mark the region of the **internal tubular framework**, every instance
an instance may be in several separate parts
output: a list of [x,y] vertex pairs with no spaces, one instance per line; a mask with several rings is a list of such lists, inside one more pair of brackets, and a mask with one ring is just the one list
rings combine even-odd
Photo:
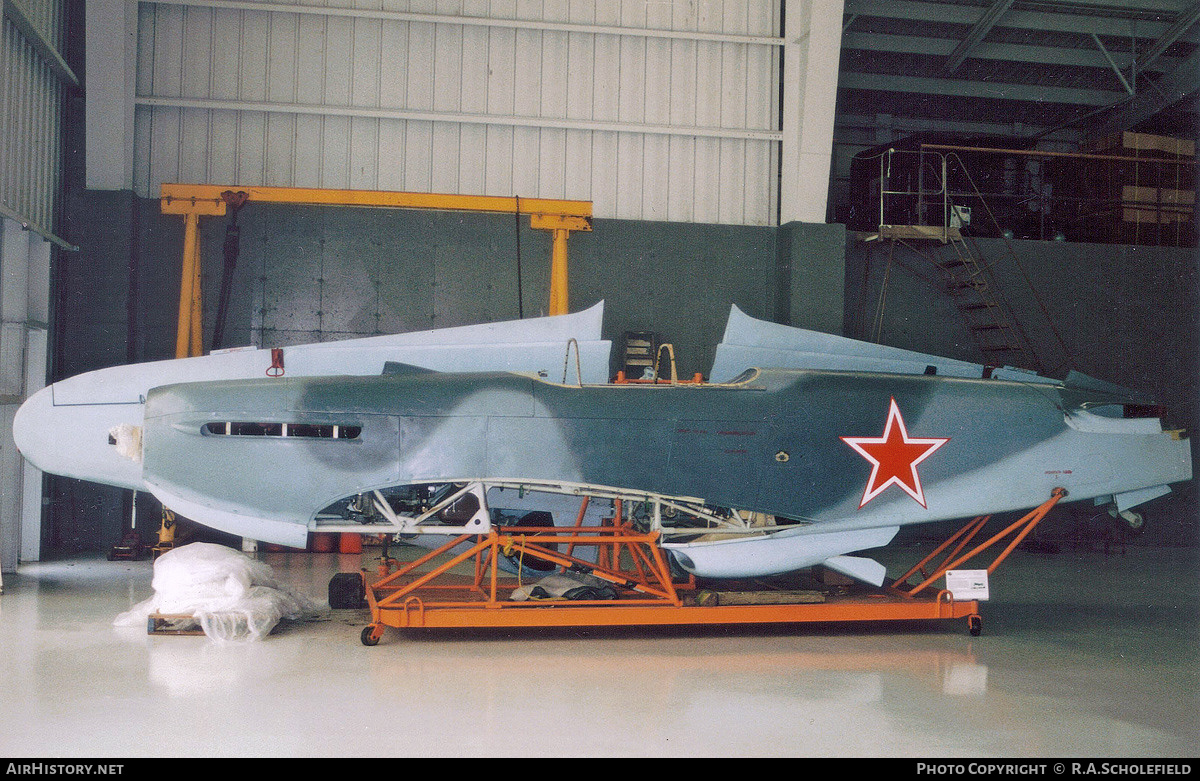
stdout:
[[[617,511],[635,515],[648,532],[658,532],[664,539],[717,533],[724,536],[756,536],[796,527],[795,523],[781,523],[773,516],[743,510],[710,507],[702,499],[628,490],[578,483],[497,479],[479,479],[460,482],[427,484],[431,486],[453,486],[431,503],[415,511],[401,511],[393,507],[381,489],[371,490],[369,501],[365,503],[358,497],[351,497],[337,504],[369,504],[370,510],[359,514],[363,522],[334,519],[324,512],[312,525],[312,531],[403,535],[426,534],[440,535],[483,534],[490,532],[495,524],[489,507],[488,496],[493,489],[512,490],[520,494],[547,494],[579,497],[582,501],[610,501]],[[478,504],[470,518],[459,523],[445,523],[443,514],[465,498],[473,498]]]

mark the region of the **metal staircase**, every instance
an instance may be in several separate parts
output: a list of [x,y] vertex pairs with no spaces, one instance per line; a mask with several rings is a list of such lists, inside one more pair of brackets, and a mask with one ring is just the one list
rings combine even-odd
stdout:
[[961,236],[946,242],[954,251],[953,258],[935,259],[934,263],[943,273],[951,300],[962,315],[965,323],[987,364],[994,366],[1015,366],[1036,370],[1044,368],[1028,345],[1028,340],[995,289],[991,275]]
[[[961,231],[965,220],[969,220],[969,212],[951,202],[947,179],[947,158],[940,153],[925,151],[889,150],[881,156],[879,188],[880,198],[879,231],[867,239],[891,242],[892,255],[897,244],[902,244],[927,259],[940,273],[948,295],[960,313],[985,363],[994,367],[1012,366],[1039,371],[1044,369],[1029,340],[1000,291],[989,264]],[[895,164],[897,155],[919,155],[914,176],[912,167]],[[926,252],[915,244],[937,243],[950,248],[950,252]],[[896,173],[902,170],[908,174],[903,179]]]

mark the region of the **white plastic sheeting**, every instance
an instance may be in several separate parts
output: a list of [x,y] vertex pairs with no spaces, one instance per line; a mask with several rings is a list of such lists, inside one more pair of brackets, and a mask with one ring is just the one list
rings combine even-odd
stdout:
[[208,637],[222,641],[254,641],[263,639],[283,620],[316,620],[324,613],[321,605],[276,580],[271,567],[240,552],[220,545],[205,543],[193,543],[163,554],[154,564],[153,596],[114,619],[115,626],[144,626],[151,614],[190,615],[197,620]]

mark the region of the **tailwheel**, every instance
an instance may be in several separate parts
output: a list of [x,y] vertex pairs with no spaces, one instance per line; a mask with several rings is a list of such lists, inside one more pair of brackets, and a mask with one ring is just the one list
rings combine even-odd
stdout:
[[969,631],[971,635],[976,637],[981,635],[982,631],[982,618],[978,615],[973,615],[968,617]]
[[367,625],[363,630],[360,637],[361,641],[364,646],[372,647],[378,644],[382,635],[382,627],[378,627],[374,625]]

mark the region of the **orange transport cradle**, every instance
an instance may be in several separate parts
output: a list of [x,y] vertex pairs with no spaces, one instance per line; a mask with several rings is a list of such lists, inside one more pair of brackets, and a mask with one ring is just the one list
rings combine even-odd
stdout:
[[[588,499],[584,497],[577,524],[569,527],[505,527],[482,534],[464,534],[404,565],[384,555],[378,581],[364,589],[372,623],[362,630],[361,641],[371,647],[379,642],[387,626],[400,629],[763,624],[865,622],[966,619],[971,635],[981,634],[982,621],[976,600],[956,600],[948,590],[928,588],[948,570],[957,568],[1005,539],[1011,540],[987,569],[989,575],[1067,492],[1057,488],[1046,502],[989,539],[966,551],[987,522],[987,515],[972,520],[908,572],[884,588],[856,594],[850,589],[816,592],[715,591],[698,588],[695,578],[677,579],[657,543],[658,534],[635,531],[617,500],[613,517],[598,527],[581,525]],[[581,571],[610,584],[617,593],[616,599],[514,599],[513,590],[529,583],[530,578],[502,572],[495,564],[502,556],[516,562],[537,560],[562,572]],[[913,585],[907,581],[919,572],[923,579]],[[943,555],[940,565],[929,563]]]

